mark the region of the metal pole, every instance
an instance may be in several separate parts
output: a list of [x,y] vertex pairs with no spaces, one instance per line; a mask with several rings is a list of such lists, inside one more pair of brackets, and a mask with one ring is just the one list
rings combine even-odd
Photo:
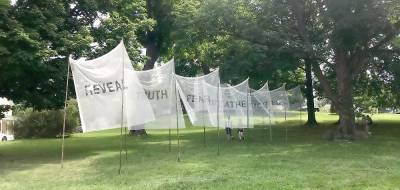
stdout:
[[204,115],[205,116],[204,110],[205,112],[204,107],[204,102],[205,104],[204,97],[204,87],[202,90],[203,103],[202,104],[202,116],[203,132],[203,144],[205,148],[206,146],[206,134]]
[[271,114],[271,109],[269,109],[269,130],[270,142],[272,142],[272,129]]
[[286,105],[284,108],[284,114],[285,118],[284,116],[286,122],[287,120],[287,114]]
[[177,161],[180,162],[180,142],[179,129],[179,125],[178,108],[178,101],[177,88],[176,84],[177,86],[175,75],[174,77],[175,93],[176,104],[175,108],[176,106],[176,122],[177,134],[178,146],[178,150]]
[[299,107],[300,115],[300,123],[302,120],[302,109],[303,97],[301,92],[301,88],[299,86],[300,91],[299,89],[300,93],[299,91],[300,101]]
[[[287,127],[287,123],[285,123],[285,142],[287,143],[288,136],[287,135],[288,132]],[[287,121],[287,117],[286,113],[287,115],[286,105],[284,109],[285,113],[285,121]]]
[[126,162],[128,159],[128,155],[127,140],[127,126],[123,129],[125,129],[125,135],[124,139],[125,143],[124,141],[125,151],[125,158]]
[[[249,95],[250,93],[248,89],[247,94],[246,104],[247,110],[247,129],[249,129]],[[243,134],[244,136],[244,131]]]
[[[118,173],[121,174],[122,162],[122,158],[123,140],[123,132],[124,114],[124,91],[125,87],[124,74],[125,76],[124,68],[125,62],[124,64],[125,55],[123,51],[122,56],[122,60],[123,58],[122,65],[122,82],[121,99],[121,116],[120,133],[120,157],[119,168]],[[126,134],[125,137],[125,146],[126,158],[127,160],[127,156],[126,139]]]
[[300,123],[302,120],[302,103],[300,103],[300,109],[299,107],[300,117]]
[[272,123],[271,119],[272,109],[272,101],[271,94],[269,90],[269,86],[268,85],[267,98],[270,98],[268,99],[267,99],[268,107],[268,111],[269,111],[268,115],[269,119],[269,125],[270,137],[270,141],[272,144]]
[[[285,107],[285,121],[287,121],[287,110],[289,107],[290,106],[288,96],[286,89],[284,90],[286,91],[284,91],[287,102],[287,105],[283,106]],[[286,144],[288,140],[288,130],[286,122],[285,124],[285,140]]]
[[171,130],[169,127],[169,152],[171,152]]
[[220,140],[219,136],[221,135],[219,135],[220,131],[219,133],[220,125],[219,116],[220,112],[219,114],[220,104],[220,84],[218,84],[217,91],[217,139],[218,143],[217,141],[218,145],[217,144],[218,148],[217,153],[218,157],[220,154]]
[[65,95],[64,110],[63,123],[62,136],[61,159],[61,168],[63,168],[64,154],[65,136],[66,118],[66,111],[68,95],[69,84],[70,72],[70,65],[68,62],[67,67],[67,71],[66,86]]
[[206,146],[206,129],[204,125],[203,127],[203,142],[205,148]]

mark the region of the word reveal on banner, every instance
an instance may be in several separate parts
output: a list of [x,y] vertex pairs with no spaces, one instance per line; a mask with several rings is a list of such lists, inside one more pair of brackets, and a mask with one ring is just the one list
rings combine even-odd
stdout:
[[[121,122],[131,121],[130,125],[139,125],[154,120],[154,116],[149,101],[143,98],[145,93],[134,71],[123,43],[122,41],[120,44],[108,53],[98,58],[91,60],[87,60],[81,59],[77,60],[69,59],[71,65],[81,121],[83,132],[95,131],[120,127]],[[122,106],[124,106],[125,112],[123,117],[125,121],[122,121]],[[135,98],[125,98],[129,96]],[[142,101],[137,101],[138,98]],[[123,96],[125,96],[123,101]]]

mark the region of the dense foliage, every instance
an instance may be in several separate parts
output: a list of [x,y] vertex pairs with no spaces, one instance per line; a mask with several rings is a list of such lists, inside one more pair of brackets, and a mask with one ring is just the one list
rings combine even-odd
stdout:
[[[136,63],[144,59],[140,55],[140,45],[135,33],[140,30],[150,30],[153,22],[147,18],[145,5],[144,1],[99,1],[83,0],[79,1],[65,0],[61,1],[45,0],[38,1],[32,0],[17,1],[16,4],[2,9],[0,17],[0,61],[1,76],[0,81],[0,97],[5,97],[17,103],[22,103],[35,109],[52,108],[60,108],[63,104],[63,95],[65,91],[64,87],[66,78],[68,56],[92,58],[107,52],[123,39],[132,60]],[[73,86],[70,91],[73,96]]]
[[[16,114],[17,118],[13,129],[15,138],[49,138],[60,137],[62,134],[64,114],[64,110],[50,110],[36,111],[30,108],[27,109],[19,110],[18,109]],[[73,99],[68,102],[68,105],[66,111],[66,122],[65,131],[66,135],[76,132],[80,130],[78,127],[80,122],[79,117],[77,102]]]
[[[165,60],[174,57],[176,61],[178,74],[189,76],[205,74],[216,68],[220,68],[222,82],[235,84],[249,77],[251,87],[257,89],[268,80],[272,89],[286,84],[288,88],[304,83],[307,75],[307,96],[312,100],[312,76],[319,96],[328,99],[336,109],[341,118],[341,128],[348,126],[350,131],[354,128],[354,108],[367,111],[378,108],[398,109],[400,105],[400,1],[366,0],[268,0],[264,1],[232,0],[135,0],[131,1],[121,0],[96,1],[90,0],[40,0],[18,0],[13,6],[0,0],[0,69],[2,73],[0,80],[0,97],[5,97],[35,109],[58,108],[62,105],[68,56],[93,58],[108,51],[123,39],[136,69],[150,69],[157,59]],[[146,58],[139,55],[142,47],[147,47]],[[72,85],[69,94],[74,95]]]

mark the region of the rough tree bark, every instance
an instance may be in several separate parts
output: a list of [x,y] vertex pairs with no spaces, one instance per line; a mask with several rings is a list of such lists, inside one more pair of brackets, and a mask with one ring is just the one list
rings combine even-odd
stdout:
[[202,63],[204,64],[201,64],[201,68],[204,75],[211,73],[210,72],[210,67],[206,64]]
[[299,36],[304,43],[305,51],[306,56],[312,60],[314,60],[312,63],[312,68],[319,81],[323,91],[326,97],[331,100],[337,109],[339,113],[339,117],[340,123],[338,128],[338,132],[341,138],[348,137],[353,135],[355,130],[354,119],[353,101],[352,88],[353,71],[350,62],[346,57],[347,52],[340,49],[334,49],[335,63],[335,69],[337,76],[337,92],[333,91],[331,87],[330,83],[322,71],[318,62],[318,56],[316,55],[306,29],[306,19],[305,6],[303,1],[292,0],[291,5],[295,16],[296,22],[296,27],[298,31]]
[[344,138],[351,137],[355,134],[355,116],[353,106],[353,87],[352,82],[353,82],[350,64],[346,56],[346,52],[337,48],[335,51],[335,67],[337,79],[337,94],[336,107],[338,108],[339,120],[339,125],[338,130],[340,137]]
[[305,66],[306,80],[305,85],[306,83],[306,90],[307,108],[308,117],[307,124],[305,125],[312,126],[317,126],[317,120],[316,122],[315,112],[314,99],[313,90],[312,71],[312,66],[311,59],[306,59],[305,62]]
[[[159,55],[159,49],[156,43],[150,39],[149,40],[145,45],[146,51],[146,56],[150,57],[149,58],[143,68],[143,70],[148,70],[154,68],[154,65]],[[136,136],[146,135],[147,133],[145,129],[141,129],[139,130],[130,130],[129,134]]]
[[153,68],[155,63],[157,60],[159,56],[159,49],[155,41],[154,43],[150,38],[149,40],[151,40],[144,45],[144,46],[146,49],[146,56],[149,57],[149,58],[143,68],[143,70],[148,70]]

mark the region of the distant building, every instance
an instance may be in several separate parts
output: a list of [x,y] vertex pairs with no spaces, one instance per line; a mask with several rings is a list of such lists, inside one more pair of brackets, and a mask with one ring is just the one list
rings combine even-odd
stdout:
[[[14,140],[13,131],[14,122],[14,118],[12,115],[12,110],[8,110],[10,111],[5,112],[5,118],[1,119],[0,122],[0,140],[3,141]],[[0,105],[8,105],[12,106],[14,105],[13,101],[9,100],[5,98],[0,98]]]
[[[13,101],[9,100],[5,98],[1,98],[0,96],[0,105],[8,105],[12,106],[14,105]],[[5,114],[5,118],[9,118],[12,117],[12,110],[7,111],[9,112],[3,113]]]

